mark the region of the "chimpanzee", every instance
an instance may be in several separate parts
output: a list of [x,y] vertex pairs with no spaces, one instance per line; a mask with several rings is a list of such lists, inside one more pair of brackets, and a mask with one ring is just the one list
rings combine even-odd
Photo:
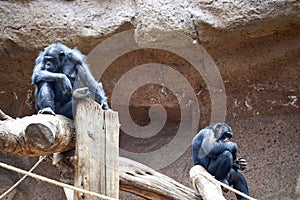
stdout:
[[[233,185],[234,188],[248,195],[249,195],[248,187],[246,181],[244,177],[240,171],[246,169],[247,164],[245,159],[237,158],[237,154],[238,148],[236,143],[231,141],[233,134],[232,129],[225,123],[216,123],[211,126],[206,127],[199,132],[194,138],[192,142],[192,156],[194,165],[199,165],[203,166],[206,170],[218,180],[228,185]],[[236,195],[237,199],[243,199],[243,197],[239,195]]]
[[102,105],[102,108],[106,110],[109,108],[105,94],[101,83],[97,83],[91,74],[86,63],[86,58],[78,49],[71,49],[59,42],[52,44],[45,48],[43,52],[41,52],[35,61],[35,64],[32,77],[32,82],[36,85],[35,94],[35,106],[39,113],[48,114],[61,114],[71,119],[73,119],[72,105],[73,107],[72,92],[79,87],[81,79],[84,85],[88,88],[92,95],[94,95],[97,102]]

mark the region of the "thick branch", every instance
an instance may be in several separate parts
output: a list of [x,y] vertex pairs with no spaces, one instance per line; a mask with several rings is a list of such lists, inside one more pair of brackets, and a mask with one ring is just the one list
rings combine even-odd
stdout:
[[[140,163],[123,157],[119,157],[119,171],[120,189],[137,195],[143,197],[147,199],[158,199],[183,200],[181,199],[190,200],[201,199],[200,195],[194,190],[181,184],[167,176],[164,175]],[[55,167],[59,170],[62,175],[61,181],[66,183],[73,184],[74,175],[73,168],[71,164],[66,164],[67,159],[63,159],[63,157],[59,157],[62,159],[55,163]],[[69,158],[75,153],[69,151],[68,153],[63,155]]]
[[[74,149],[75,143],[74,136],[75,130],[72,121],[62,116],[58,115],[56,116],[39,114],[22,118],[14,119],[8,116],[6,117],[1,117],[0,124],[0,150],[11,153],[15,155],[26,156],[36,156],[54,154],[52,153],[65,151],[70,149]],[[0,116],[5,116],[1,110],[2,115]]]
[[119,167],[120,179],[120,186],[121,190],[130,192],[148,199],[161,199],[180,200],[184,199],[187,200],[198,199],[202,199],[197,192],[177,182],[169,177],[162,174],[140,163],[126,158],[120,157],[119,161],[120,163]]

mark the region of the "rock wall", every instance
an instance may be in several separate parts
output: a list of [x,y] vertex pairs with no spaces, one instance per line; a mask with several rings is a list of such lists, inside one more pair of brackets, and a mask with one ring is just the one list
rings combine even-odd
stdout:
[[[175,31],[189,38],[191,42],[187,47],[179,46],[183,52],[188,52],[191,44],[199,45],[205,48],[217,67],[222,79],[226,93],[226,120],[232,127],[235,132],[235,139],[239,144],[240,152],[248,161],[249,169],[244,173],[248,181],[251,195],[259,199],[295,199],[295,186],[297,178],[300,173],[299,146],[300,114],[299,110],[300,60],[300,3],[295,0],[239,1],[220,1],[216,0],[178,1],[138,1],[86,1],[78,0],[70,1],[56,0],[51,2],[43,0],[28,0],[26,1],[0,1],[0,58],[1,62],[0,75],[0,108],[10,116],[19,117],[35,113],[34,104],[33,87],[30,80],[35,58],[39,51],[53,42],[60,41],[71,47],[76,47],[85,54],[89,54],[96,46],[118,34],[133,29],[135,42],[142,47],[158,42],[158,36],[168,36],[170,32]],[[147,139],[135,138],[123,132],[120,138],[121,149],[136,152],[150,152],[164,147],[175,137],[182,119],[179,99],[187,95],[187,92],[177,93],[166,87],[167,82],[171,86],[182,85],[177,79],[171,80],[164,79],[168,74],[163,74],[154,80],[160,84],[147,84],[135,90],[127,106],[135,123],[146,126],[150,122],[148,111],[150,106],[160,104],[166,108],[167,122],[163,129],[156,135]],[[187,58],[175,53],[157,48],[138,48],[117,58],[107,66],[101,77],[95,76],[102,81],[111,105],[113,90],[123,75],[137,66],[147,63],[159,63],[178,71],[190,84],[198,101],[200,116],[200,128],[209,124],[212,113],[212,94],[205,78]],[[189,186],[188,172],[192,165],[190,158],[191,150],[187,147],[179,159],[160,171]],[[28,186],[27,197],[33,199],[54,199],[48,194],[41,194]],[[17,178],[5,171],[0,173],[9,178],[8,183]],[[140,75],[146,79],[152,78],[147,74]],[[97,71],[97,67],[90,65],[93,72]],[[108,58],[99,58],[101,64]],[[50,170],[43,175],[56,173]],[[229,194],[227,198],[232,199],[234,194]],[[126,193],[122,198],[129,198]],[[20,194],[25,193],[21,187]],[[3,183],[2,188],[9,186]]]

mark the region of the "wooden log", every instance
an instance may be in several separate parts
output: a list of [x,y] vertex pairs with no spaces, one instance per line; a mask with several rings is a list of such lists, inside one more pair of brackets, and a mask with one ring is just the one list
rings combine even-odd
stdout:
[[203,199],[204,200],[226,200],[223,195],[222,192],[220,185],[216,184],[217,183],[210,181],[215,178],[205,170],[202,166],[198,165],[197,165],[190,169],[190,175],[193,185],[195,188],[200,194]]
[[[121,190],[129,192],[148,199],[165,199],[178,200],[185,199],[187,200],[202,199],[197,191],[183,185],[172,179],[140,163],[123,157],[119,157],[119,164],[120,188]],[[71,184],[68,179],[61,181]],[[63,171],[72,171],[72,169],[63,169]]]
[[[119,137],[119,126],[118,113],[111,110],[103,111],[100,105],[91,99],[83,99],[78,102],[75,121],[76,132],[77,132],[75,153],[77,158],[77,164],[75,168],[74,185],[78,187],[114,198],[118,199],[119,195],[119,173],[118,169],[119,163],[119,149],[118,151],[119,143],[118,141]],[[77,193],[75,193],[74,198],[76,200],[95,200],[98,198]]]
[[201,199],[200,195],[196,191],[181,184],[167,176],[164,175],[140,163],[126,158],[120,157],[120,168],[119,166],[120,174],[120,184],[121,190],[127,191],[143,197],[147,199],[156,199],[183,200],[181,199],[190,200]]
[[74,149],[75,145],[75,136],[74,138],[75,129],[71,120],[63,116],[59,115],[54,116],[52,115],[44,115],[42,114],[29,116],[27,117],[14,119],[6,115],[0,110],[1,115],[0,124],[0,150],[16,155],[23,156],[35,156],[48,155],[52,154],[56,152],[60,152],[65,151],[70,149]]
[[[57,152],[70,149],[75,148],[75,129],[72,121],[62,116],[56,115],[57,116],[47,115],[35,115],[26,117],[19,119],[13,119],[5,114],[1,115],[1,109],[0,112],[0,117],[3,121],[0,121],[0,150],[3,151],[22,156],[35,156],[51,154]],[[170,178],[138,162],[125,158],[119,157],[119,169],[120,189],[143,197],[147,199],[201,199],[201,198],[197,191],[185,186]],[[57,132],[53,134],[54,140],[54,144],[50,147],[52,150],[45,149],[42,151],[36,147],[37,145],[32,146],[25,137],[25,130],[29,123],[40,123],[47,126],[48,122],[53,124],[57,124]],[[65,145],[63,148],[59,146],[59,142]]]

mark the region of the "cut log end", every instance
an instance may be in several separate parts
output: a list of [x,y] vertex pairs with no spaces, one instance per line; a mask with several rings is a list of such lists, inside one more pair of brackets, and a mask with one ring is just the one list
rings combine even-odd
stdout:
[[41,150],[44,150],[48,148],[54,143],[55,135],[51,129],[45,125],[38,123],[32,123],[27,126],[25,130],[25,139],[33,146]]

